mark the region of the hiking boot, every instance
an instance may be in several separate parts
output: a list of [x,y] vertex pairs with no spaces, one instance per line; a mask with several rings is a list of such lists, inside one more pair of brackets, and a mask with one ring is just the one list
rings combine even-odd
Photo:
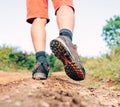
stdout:
[[48,78],[49,69],[50,69],[49,65],[46,58],[42,56],[40,58],[40,62],[38,62],[36,63],[32,74],[32,78],[38,80],[44,80]]
[[65,36],[59,36],[59,37],[55,39],[50,42],[50,47],[52,51],[58,59],[59,59],[63,62],[65,71],[68,76],[72,79],[77,81],[82,80],[86,79],[85,78],[85,70],[82,64],[76,51],[75,50],[75,46],[74,46],[69,38]]

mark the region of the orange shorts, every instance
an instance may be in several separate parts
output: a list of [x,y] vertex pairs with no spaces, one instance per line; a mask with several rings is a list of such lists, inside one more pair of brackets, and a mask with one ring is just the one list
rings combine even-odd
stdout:
[[[27,10],[27,21],[28,23],[32,23],[35,18],[40,17],[38,18],[43,18],[47,19],[47,22],[49,22],[48,9],[48,0],[26,0]],[[52,0],[54,6],[55,12],[63,5],[67,5],[74,9],[73,4],[73,0]]]

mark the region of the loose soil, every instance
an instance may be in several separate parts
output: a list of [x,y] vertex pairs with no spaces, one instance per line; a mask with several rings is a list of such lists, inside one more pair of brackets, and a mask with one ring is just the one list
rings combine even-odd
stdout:
[[72,80],[66,76],[64,72],[62,72],[52,73],[47,80],[35,80],[31,79],[31,73],[16,73],[6,72],[0,71],[0,107],[120,107],[120,92],[119,90],[115,91],[113,86],[109,86],[107,82],[101,83],[96,82],[92,80],[88,75],[85,80],[80,82],[81,81],[76,81]]

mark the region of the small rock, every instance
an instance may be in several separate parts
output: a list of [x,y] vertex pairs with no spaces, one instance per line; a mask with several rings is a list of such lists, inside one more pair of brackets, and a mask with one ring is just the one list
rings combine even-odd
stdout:
[[12,103],[12,101],[13,100],[9,99],[5,101],[8,103]]
[[40,101],[38,105],[38,107],[50,107],[50,106],[47,102],[41,101]]
[[2,100],[6,100],[10,98],[11,97],[7,95],[5,96],[4,96],[0,99]]
[[15,103],[16,106],[21,106],[21,102],[18,101],[16,102]]

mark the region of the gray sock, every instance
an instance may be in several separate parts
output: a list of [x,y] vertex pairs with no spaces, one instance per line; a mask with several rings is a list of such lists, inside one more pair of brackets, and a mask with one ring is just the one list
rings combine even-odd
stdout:
[[72,38],[73,34],[69,29],[61,29],[59,33],[60,36],[67,36],[72,42]]

